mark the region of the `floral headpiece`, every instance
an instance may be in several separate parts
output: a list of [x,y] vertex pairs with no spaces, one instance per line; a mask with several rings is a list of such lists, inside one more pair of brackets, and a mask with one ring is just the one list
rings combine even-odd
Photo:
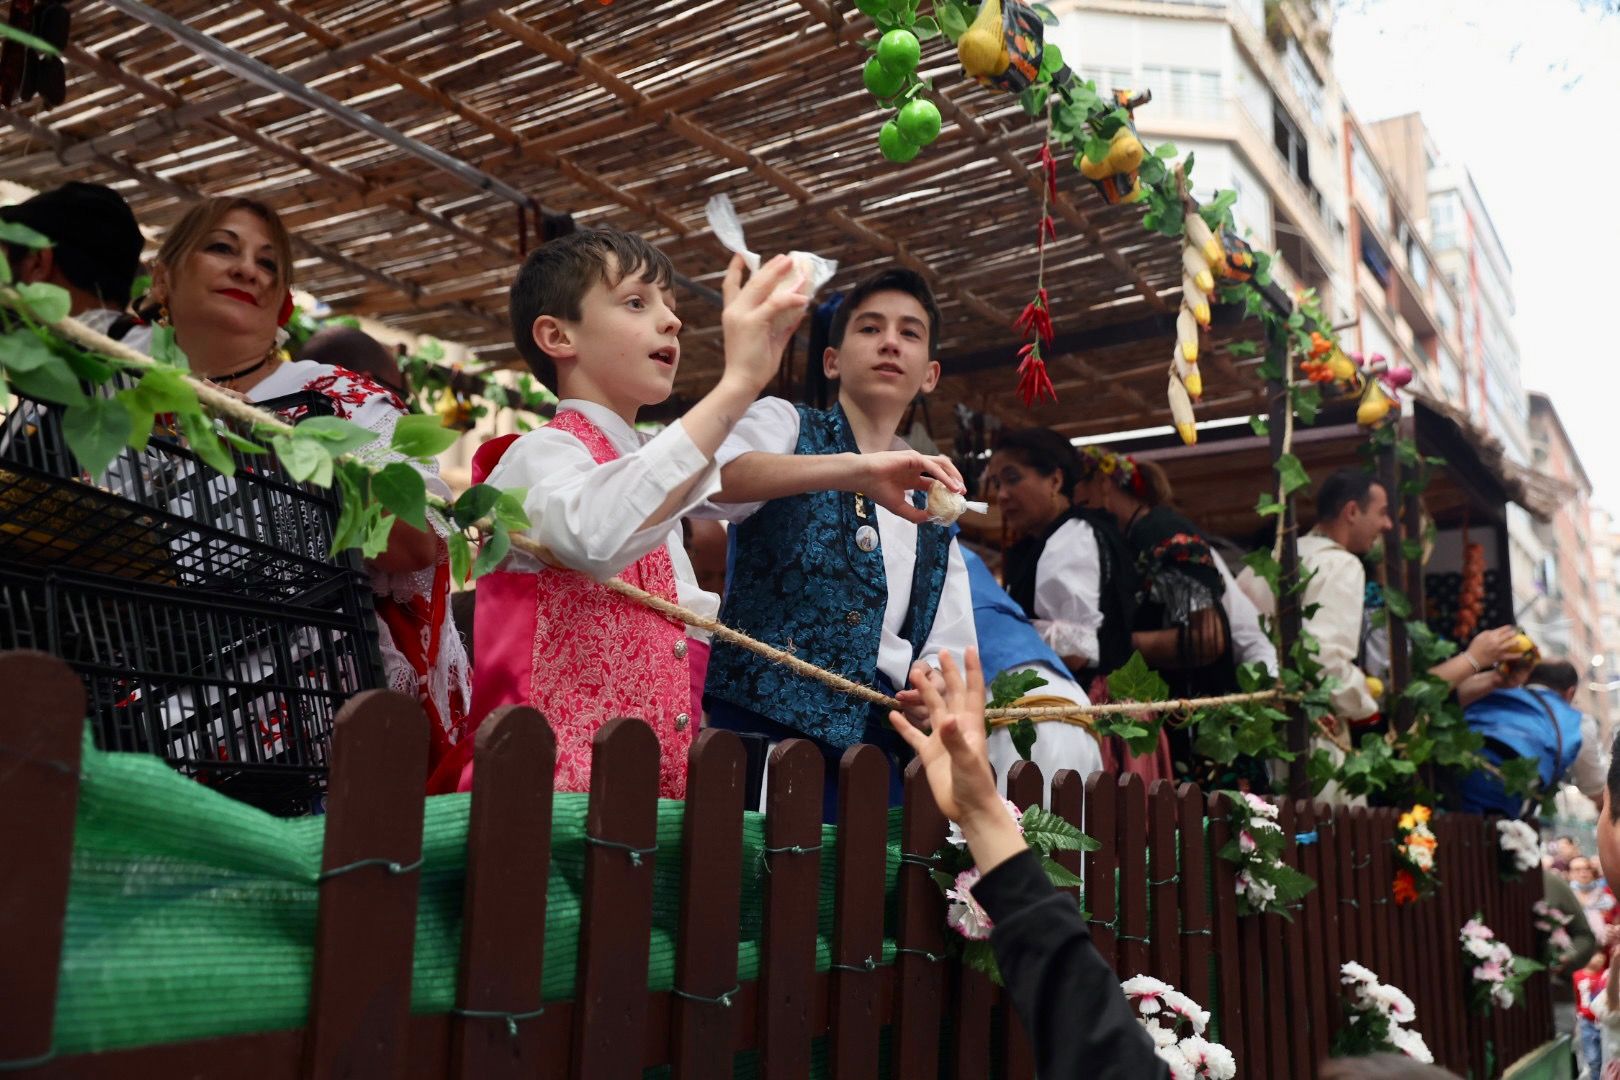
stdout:
[[1080,449],[1082,479],[1099,473],[1108,478],[1123,491],[1138,495],[1146,495],[1146,484],[1142,472],[1130,456],[1118,454],[1101,446],[1091,445]]

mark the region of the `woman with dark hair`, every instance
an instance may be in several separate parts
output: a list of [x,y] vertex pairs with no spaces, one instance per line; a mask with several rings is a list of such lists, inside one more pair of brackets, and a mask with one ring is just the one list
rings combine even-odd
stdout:
[[[1230,627],[1223,601],[1226,584],[1216,563],[1218,556],[1196,525],[1172,508],[1173,494],[1167,477],[1157,465],[1120,455],[1100,446],[1089,446],[1080,451],[1080,498],[1087,506],[1107,513],[1118,525],[1134,557],[1138,583],[1131,644],[1169,684],[1171,696],[1191,698],[1235,692],[1238,688]],[[1181,779],[1216,780],[1218,772],[1196,763],[1187,729],[1179,726],[1170,732],[1171,755]],[[1264,782],[1263,768],[1252,778]],[[1254,771],[1241,767],[1240,776]]]
[[[275,210],[257,201],[239,197],[206,199],[192,207],[168,233],[156,257],[149,301],[162,325],[171,325],[193,372],[251,402],[265,402],[305,392],[325,396],[334,415],[375,431],[379,438],[357,452],[378,463],[401,459],[387,450],[396,423],[407,411],[398,395],[365,376],[335,364],[282,359],[277,331],[290,315],[293,262],[290,237]],[[368,563],[388,687],[420,701],[432,721],[432,760],[436,762],[460,735],[469,706],[469,665],[451,617],[447,525],[440,519],[426,532],[396,521],[385,550]],[[450,493],[433,466],[418,466],[430,492],[447,498]],[[278,412],[285,421],[296,422],[308,412],[303,405]]]
[[1063,660],[1083,688],[1117,668],[1130,658],[1131,598],[1135,590],[1131,556],[1112,521],[1098,512],[1072,506],[1071,496],[1080,470],[1078,455],[1067,439],[1050,429],[1034,428],[1007,432],[998,440],[986,473],[986,491],[1000,511],[1005,526],[1016,539],[1004,554],[1004,586],[1048,644]]

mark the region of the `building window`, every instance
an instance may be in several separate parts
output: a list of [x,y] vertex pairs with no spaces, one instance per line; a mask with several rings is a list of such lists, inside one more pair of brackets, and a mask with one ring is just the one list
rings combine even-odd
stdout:
[[1149,65],[1143,66],[1143,84],[1154,92],[1154,106],[1163,105],[1165,115],[1188,118],[1219,119],[1223,108],[1221,77],[1219,71]]
[[1452,192],[1431,197],[1430,202],[1430,228],[1431,246],[1437,251],[1451,250],[1460,247],[1459,238],[1459,216],[1456,196]]
[[1387,287],[1390,281],[1391,271],[1391,263],[1388,256],[1365,222],[1361,224],[1360,237],[1361,260],[1381,286]]
[[1301,131],[1279,102],[1273,101],[1274,144],[1289,171],[1308,189],[1312,189],[1309,164],[1308,147]]

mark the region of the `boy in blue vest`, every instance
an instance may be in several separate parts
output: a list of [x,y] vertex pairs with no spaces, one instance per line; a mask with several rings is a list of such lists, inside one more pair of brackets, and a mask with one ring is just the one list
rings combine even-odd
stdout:
[[[720,621],[854,681],[893,693],[922,720],[921,695],[910,686],[910,668],[923,663],[938,681],[937,658],[944,649],[959,654],[976,642],[966,567],[947,526],[928,523],[923,497],[933,481],[961,494],[963,480],[948,458],[911,451],[896,433],[911,403],[939,380],[940,311],[924,278],[910,271],[890,268],[863,279],[844,299],[833,318],[822,362],[827,378],[838,382],[838,402],[822,411],[770,397],[755,403],[717,452],[723,489],[711,501],[735,526],[733,567]],[[710,725],[754,736],[755,747],[789,738],[808,738],[820,748],[826,762],[825,819],[836,813],[838,760],[855,743],[875,743],[898,755],[905,750],[880,711],[820,682],[805,678],[737,647],[716,642],[711,656],[704,701]],[[899,801],[898,770],[891,777],[891,799]]]
[[[1484,736],[1483,754],[1495,764],[1519,756],[1538,761],[1538,794],[1555,789],[1569,772],[1584,794],[1600,796],[1604,773],[1596,723],[1572,705],[1579,683],[1579,673],[1569,661],[1549,661],[1536,664],[1521,687],[1496,679],[1499,687],[1469,702],[1469,687],[1459,688],[1459,697],[1465,704],[1464,715],[1470,730]],[[1526,813],[1527,800],[1507,792],[1500,778],[1480,769],[1459,778],[1460,809],[1468,812],[1499,813],[1515,818]]]

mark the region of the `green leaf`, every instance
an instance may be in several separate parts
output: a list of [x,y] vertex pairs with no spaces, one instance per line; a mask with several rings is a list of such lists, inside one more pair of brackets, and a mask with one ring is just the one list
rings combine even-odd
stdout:
[[1269,253],[1259,250],[1255,250],[1256,267],[1253,279],[1254,284],[1261,287],[1269,286],[1272,282],[1271,264],[1272,260]]
[[1163,160],[1167,160],[1175,158],[1178,154],[1178,150],[1173,143],[1165,143],[1154,148],[1153,157]]
[[147,274],[141,274],[133,280],[129,298],[132,302],[146,295],[151,290],[152,278]]
[[242,436],[233,431],[228,426],[220,429],[221,438],[238,452],[256,456],[270,453],[265,447]]
[[940,3],[935,6],[934,12],[943,34],[954,43],[968,29],[969,21],[964,15],[959,5],[955,3]]
[[362,482],[369,486],[369,477],[353,463],[347,463],[337,473],[340,490],[340,514],[334,532],[330,557],[345,549],[357,546],[362,542],[365,533],[366,513],[362,508],[364,504]]
[[333,416],[318,416],[304,419],[295,426],[294,438],[312,439],[324,444],[330,454],[334,456],[351,452],[374,441],[377,437],[377,433],[358,424]]
[[[18,285],[15,290],[23,303],[36,318],[45,323],[54,323],[68,316],[71,309],[71,299],[66,289],[49,283],[38,282]],[[0,21],[0,26],[6,25]]]
[[1032,749],[1038,737],[1037,727],[1029,717],[1024,717],[1017,720],[1009,726],[1009,734],[1013,747],[1023,761],[1032,761]]
[[[1147,158],[1139,168],[1139,176],[1142,183],[1150,187],[1162,181],[1166,175],[1166,168],[1162,161],[1155,158]],[[1160,215],[1167,220],[1174,215],[1164,214],[1161,210]],[[1159,231],[1159,226],[1150,224],[1149,228],[1155,231]]]
[[1422,557],[1424,550],[1424,540],[1416,538],[1406,538],[1401,542],[1402,556],[1408,560],[1416,560]]
[[912,31],[920,42],[929,40],[940,35],[941,31],[939,25],[933,17],[924,16],[916,19],[911,27]]
[[53,245],[51,240],[43,234],[20,222],[0,221],[0,242],[35,249],[47,248]]
[[290,477],[299,482],[314,482],[319,484],[317,477],[324,473],[330,482],[332,467],[331,451],[324,442],[316,438],[278,435],[271,440],[274,451]]
[[1020,823],[1026,842],[1043,855],[1048,855],[1055,851],[1094,851],[1101,845],[1066,819],[1034,804],[1022,812]]
[[55,57],[60,55],[60,50],[56,47],[43,39],[12,26],[6,21],[0,19],[0,38],[8,38],[18,42],[26,47],[37,51],[47,56]]
[[463,533],[453,531],[448,538],[448,549],[452,580],[457,584],[464,584],[468,577],[472,559],[469,542]]
[[474,525],[489,515],[499,501],[500,490],[488,484],[478,484],[466,489],[453,505],[453,517],[458,526],[466,528]]
[[1047,680],[1035,672],[1028,670],[1009,670],[997,675],[991,682],[989,708],[1005,708],[1038,687],[1047,685]]
[[368,559],[376,558],[385,552],[388,546],[396,519],[393,515],[382,513],[370,522],[362,546],[362,556]]
[[1299,459],[1290,452],[1279,456],[1274,467],[1281,480],[1284,495],[1289,494],[1309,486],[1310,478]]
[[1040,19],[1045,26],[1059,26],[1059,20],[1047,5],[1039,3],[1029,3],[1029,7]]
[[427,530],[427,523],[425,515],[427,492],[424,478],[417,468],[406,462],[394,462],[387,465],[373,476],[371,484],[373,493],[381,503],[401,520],[420,530]]
[[44,338],[27,328],[20,328],[0,338],[0,363],[9,371],[16,373],[35,371],[48,365],[61,363]]
[[401,417],[396,423],[390,445],[391,449],[407,457],[425,460],[435,458],[455,443],[460,438],[460,433],[445,427],[436,415],[412,415]]
[[1540,784],[1539,759],[1526,756],[1503,760],[1498,767],[1502,775],[1503,786],[1509,794],[1524,796],[1532,795]]
[[85,397],[82,388],[66,364],[52,354],[49,362],[29,370],[17,370],[7,363],[10,370],[12,386],[21,394],[42,401],[68,405],[80,403]]
[[10,394],[8,386],[3,377],[0,377],[0,412],[8,409],[10,405]]
[[189,371],[189,360],[176,342],[173,326],[160,325],[154,328],[150,343],[150,355],[155,362],[173,367],[183,371]]
[[1392,587],[1384,586],[1383,591],[1386,606],[1390,613],[1401,619],[1408,619],[1412,613],[1412,604],[1402,591]]
[[9,285],[13,280],[13,274],[9,259],[6,255],[3,246],[0,246],[0,284],[5,284]]
[[472,567],[472,576],[476,578],[494,569],[505,557],[510,549],[510,534],[504,526],[497,524],[482,544]]
[[522,531],[530,528],[531,523],[524,506],[527,489],[502,489],[494,508],[495,521],[511,530]]
[[108,465],[131,439],[132,417],[120,398],[89,397],[67,409],[63,417],[63,434],[79,465],[93,478],[100,477]]
[[182,412],[178,417],[189,447],[196,456],[224,476],[233,476],[235,471],[235,462],[218,435],[213,422],[206,414],[199,412]]
[[1169,696],[1169,685],[1155,672],[1149,668],[1141,653],[1137,650],[1122,667],[1106,677],[1111,701],[1157,702],[1166,700]]
[[1254,511],[1261,517],[1281,515],[1284,511],[1284,504],[1280,502],[1271,494],[1262,492],[1259,497]]
[[1267,417],[1257,414],[1250,418],[1249,423],[1252,431],[1258,436],[1267,436],[1269,433],[1269,421]]
[[1049,881],[1055,888],[1078,888],[1083,884],[1082,879],[1050,857],[1044,857],[1042,861],[1042,866],[1045,871]]
[[964,941],[962,948],[961,960],[964,967],[982,974],[996,986],[1003,986],[1003,981],[998,968],[994,952],[988,940]]
[[1054,42],[1044,42],[1040,67],[1040,72],[1045,75],[1052,75],[1064,66],[1064,60],[1061,50]]

